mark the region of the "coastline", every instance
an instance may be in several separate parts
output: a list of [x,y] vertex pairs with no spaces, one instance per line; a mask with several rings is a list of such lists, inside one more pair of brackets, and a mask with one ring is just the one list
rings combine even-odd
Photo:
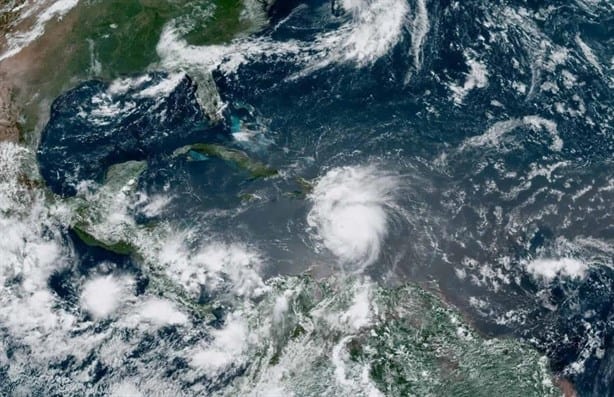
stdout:
[[[48,117],[51,103],[62,93],[82,81],[97,78],[109,80],[142,72],[158,64],[156,49],[163,26],[174,20],[193,20],[195,28],[185,36],[205,45],[224,42],[263,26],[262,16],[254,8],[262,7],[261,13],[267,13],[273,2],[248,0],[228,2],[217,0],[208,8],[202,9],[192,0],[177,2],[128,0],[94,4],[83,2],[70,2],[71,7],[58,7],[56,2],[0,8],[0,86],[3,91],[0,95],[0,140],[21,141],[31,148],[38,144],[38,135]],[[11,36],[31,36],[32,39],[18,45],[18,50],[11,54]]]
[[[0,119],[5,122],[0,124],[0,140],[18,141],[30,146],[35,146],[38,142],[36,135],[49,113],[49,104],[61,91],[72,77],[67,66],[71,59],[73,44],[68,44],[71,31],[78,18],[73,7],[64,14],[49,17],[42,26],[37,19],[41,15],[28,15],[27,6],[21,9],[25,18],[18,16],[11,10],[13,17],[4,19],[0,29],[6,36],[10,32],[16,35],[27,35],[37,29],[45,29],[13,54],[7,46],[10,40],[5,36],[2,43],[3,57],[0,61]],[[39,6],[35,12],[42,14],[46,12],[45,7]]]
[[[93,65],[97,59],[93,44],[89,48],[87,44],[70,41],[82,33],[80,17],[84,11],[80,7],[75,7],[60,19],[54,18],[48,22],[44,33],[31,42],[17,53],[0,60],[0,141],[21,142],[29,146],[36,146],[38,142],[37,133],[48,118],[51,102],[62,92],[82,79],[95,77],[108,78],[116,78],[109,70],[119,65],[127,68],[128,63],[116,63],[116,58],[103,59],[112,62],[104,64],[104,73],[94,70]],[[555,385],[567,396],[572,397],[577,395],[572,382],[563,378],[555,380]],[[0,33],[5,34],[6,26],[4,19],[0,19]],[[0,49],[6,43],[6,37],[0,37]],[[142,62],[130,67],[140,71]],[[440,296],[444,302],[446,297]]]

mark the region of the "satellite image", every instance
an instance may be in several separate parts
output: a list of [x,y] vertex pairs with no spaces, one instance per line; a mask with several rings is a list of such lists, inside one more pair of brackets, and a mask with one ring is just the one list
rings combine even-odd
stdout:
[[0,396],[60,396],[447,397],[614,396],[614,0],[0,0]]

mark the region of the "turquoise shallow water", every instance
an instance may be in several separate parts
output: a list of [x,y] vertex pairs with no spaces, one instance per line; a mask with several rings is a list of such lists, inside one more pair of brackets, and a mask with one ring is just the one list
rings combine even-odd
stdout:
[[[56,393],[182,394],[257,395],[546,395],[555,392],[553,378],[568,378],[583,396],[610,394],[612,249],[612,77],[608,49],[611,8],[608,4],[470,3],[381,0],[368,2],[316,2],[273,9],[270,27],[222,46],[193,46],[182,40],[179,22],[165,25],[156,50],[160,59],[149,71],[108,82],[86,81],[55,100],[36,155],[4,146],[3,168],[33,167],[26,177],[44,183],[47,194],[24,195],[23,178],[4,177],[3,223],[15,238],[0,246],[7,254],[5,280],[4,328],[6,357],[1,368],[8,390],[43,392],[46,382],[57,384]],[[36,313],[28,323],[16,320],[25,309]]]

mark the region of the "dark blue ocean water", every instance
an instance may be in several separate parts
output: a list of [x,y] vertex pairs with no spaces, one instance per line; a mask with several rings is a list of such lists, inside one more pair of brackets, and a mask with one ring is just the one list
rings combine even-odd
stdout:
[[[187,75],[169,95],[144,99],[138,93],[168,76],[163,72],[150,73],[151,82],[104,98],[110,83],[89,81],[62,95],[53,103],[50,120],[42,134],[38,157],[42,175],[53,192],[72,196],[79,181],[101,179],[109,165],[129,160],[147,160],[149,167],[139,180],[139,187],[151,195],[170,191],[175,197],[161,216],[214,232],[229,233],[263,247],[272,264],[267,273],[296,274],[318,260],[305,233],[309,205],[296,178],[311,180],[336,166],[374,164],[398,174],[404,185],[398,203],[408,217],[391,225],[383,251],[368,271],[385,284],[435,281],[449,301],[463,309],[484,334],[524,338],[550,357],[552,370],[569,378],[583,396],[613,395],[614,279],[613,267],[614,219],[614,148],[612,75],[614,13],[608,4],[593,8],[581,2],[510,1],[496,4],[482,1],[459,2],[427,2],[430,27],[422,48],[422,65],[415,65],[409,28],[386,55],[366,66],[338,62],[305,74],[292,58],[268,55],[241,65],[235,72],[214,71],[215,82],[226,107],[222,123],[215,125],[200,109],[195,95],[196,83]],[[258,34],[273,41],[312,40],[321,32],[333,32],[353,17],[326,2],[294,3],[274,8],[271,26]],[[196,143],[218,143],[246,151],[251,157],[283,172],[283,177],[256,180],[220,159],[172,155],[177,148]],[[589,265],[584,278],[559,275],[548,281],[526,271],[526,264],[540,257],[556,258],[575,257]],[[487,84],[469,88],[458,101],[451,86],[464,87],[472,77],[471,59],[485,66]],[[124,116],[92,117],[102,95],[109,106],[128,109]],[[231,138],[240,125],[258,133],[262,140],[240,143]],[[600,64],[591,63],[580,43],[588,44]],[[243,199],[246,193],[265,198],[252,204]],[[584,362],[584,371],[573,371],[572,362]],[[82,256],[85,263],[93,255],[105,255],[99,251]],[[63,294],[60,281],[49,281]]]

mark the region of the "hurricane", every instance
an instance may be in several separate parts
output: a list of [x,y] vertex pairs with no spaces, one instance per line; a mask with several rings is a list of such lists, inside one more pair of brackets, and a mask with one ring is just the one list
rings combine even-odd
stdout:
[[422,0],[61,0],[0,2],[0,396],[540,396],[613,396],[614,206],[613,5],[608,1],[444,1]]

